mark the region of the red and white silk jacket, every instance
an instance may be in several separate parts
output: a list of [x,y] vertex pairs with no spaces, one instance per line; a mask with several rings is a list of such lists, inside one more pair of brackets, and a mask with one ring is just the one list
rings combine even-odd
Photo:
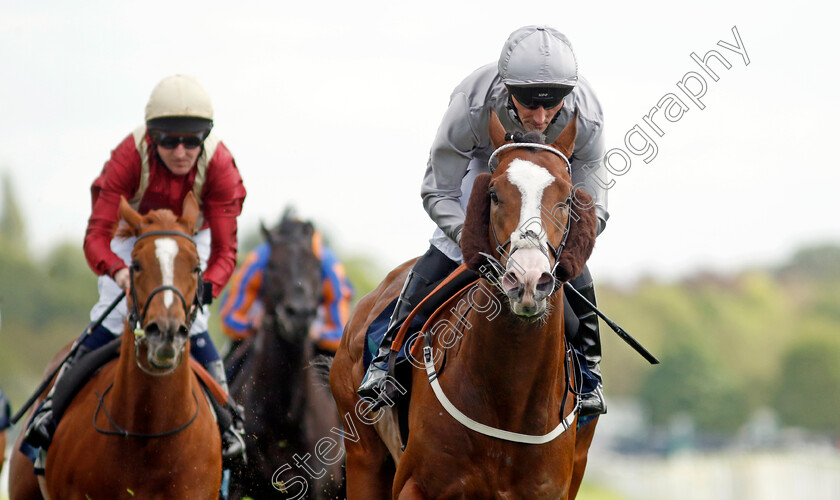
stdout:
[[125,197],[140,214],[157,209],[170,209],[177,215],[181,214],[183,200],[189,191],[193,191],[199,201],[202,216],[196,228],[211,230],[211,251],[204,277],[205,282],[212,283],[213,295],[217,296],[228,282],[235,268],[237,245],[237,218],[240,214],[246,191],[232,155],[222,142],[213,133],[205,140],[204,150],[199,156],[197,164],[186,176],[173,175],[159,157],[155,146],[146,135],[146,126],[141,126],[118,145],[91,187],[92,213],[88,223],[84,244],[84,251],[90,267],[99,275],[107,274],[111,276],[126,265],[109,247],[119,220],[118,209],[121,195]]

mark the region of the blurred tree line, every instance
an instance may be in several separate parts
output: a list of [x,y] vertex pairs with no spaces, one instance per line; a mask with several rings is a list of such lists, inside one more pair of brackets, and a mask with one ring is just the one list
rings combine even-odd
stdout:
[[[699,431],[730,435],[743,426],[755,409],[770,408],[777,414],[782,424],[840,437],[840,302],[840,246],[820,246],[800,250],[781,266],[765,269],[750,269],[731,275],[700,273],[677,282],[643,280],[628,288],[598,283],[599,306],[662,360],[660,366],[650,366],[602,324],[604,359],[602,365],[607,396],[638,398],[652,426],[666,426],[674,419],[688,414]],[[85,262],[80,241],[59,243],[42,258],[33,258],[27,250],[25,224],[8,178],[4,178],[0,219],[0,385],[9,396],[15,408],[22,403],[38,383],[46,363],[61,346],[77,337],[89,323],[88,312],[97,297],[96,278]],[[387,272],[365,256],[342,254],[340,243],[334,245],[356,290],[356,301],[375,287]],[[258,228],[242,228],[240,258],[262,241]],[[211,332],[220,348],[225,344],[216,321],[211,321]]]
[[602,325],[604,352],[603,369],[607,394],[638,398],[652,425],[664,428],[677,417],[690,416],[698,431],[727,436],[740,429],[757,409],[772,409],[782,424],[840,438],[840,307],[840,246],[826,245],[800,249],[782,266],[766,269],[750,269],[731,275],[701,273],[674,283],[643,281],[626,290],[602,284],[598,290],[600,303],[610,316],[660,358],[661,365],[651,366]]

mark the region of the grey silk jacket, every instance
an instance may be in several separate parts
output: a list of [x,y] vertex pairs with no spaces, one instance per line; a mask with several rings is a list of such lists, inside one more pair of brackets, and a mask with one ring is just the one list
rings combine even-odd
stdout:
[[[478,69],[457,86],[451,96],[449,105],[434,139],[421,189],[424,208],[438,227],[430,242],[452,260],[460,262],[462,258],[458,243],[465,216],[465,211],[475,177],[480,173],[489,172],[487,162],[493,150],[489,135],[490,112],[494,109],[507,132],[525,131],[515,114],[508,92],[499,77],[496,63],[491,63]],[[545,131],[547,143],[553,142],[572,117],[575,110],[579,110],[577,136],[571,162],[573,184],[581,187],[594,198],[600,233],[608,220],[607,197],[608,174],[602,163],[605,150],[603,131],[603,116],[600,104],[587,80],[581,76],[573,92],[567,96],[556,119]]]

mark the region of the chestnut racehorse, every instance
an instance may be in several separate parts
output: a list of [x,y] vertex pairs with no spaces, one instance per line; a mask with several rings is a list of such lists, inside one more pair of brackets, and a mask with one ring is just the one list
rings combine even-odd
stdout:
[[[192,237],[199,212],[195,197],[190,193],[185,200],[180,218],[168,210],[153,211],[144,216],[132,209],[124,198],[120,201],[120,215],[126,223],[117,234],[123,237],[136,237],[130,270],[132,282],[128,301],[129,315],[122,338],[119,358],[103,367],[77,394],[60,421],[46,456],[45,475],[38,478],[44,497],[52,499],[145,498],[218,499],[221,477],[221,444],[218,428],[200,384],[189,363],[189,328],[199,303],[196,299],[201,281],[200,260]],[[12,460],[13,468],[10,484],[11,499],[40,498],[40,492],[33,490],[34,478],[31,463],[17,450]]]
[[[310,366],[315,349],[309,333],[321,302],[322,288],[321,264],[313,249],[314,228],[311,223],[294,219],[287,213],[276,230],[261,229],[270,249],[259,297],[265,311],[260,328],[255,335],[244,340],[225,360],[228,369],[242,363],[242,367],[231,381],[231,394],[245,409],[245,436],[249,462],[233,470],[231,475],[230,498],[293,498],[327,500],[344,498],[343,450],[338,440],[332,440],[331,429],[340,429],[337,410],[322,376]],[[324,450],[333,442],[335,450]]]
[[530,137],[510,143],[497,117],[492,115],[490,127],[498,168],[476,177],[460,242],[466,266],[482,277],[476,284],[466,287],[429,319],[414,347],[407,443],[401,443],[395,409],[387,406],[375,411],[355,393],[365,371],[362,360],[367,327],[398,294],[412,263],[406,263],[388,275],[376,290],[361,300],[349,322],[331,371],[331,388],[343,418],[347,458],[348,500],[470,498],[475,499],[524,498],[569,499],[577,495],[595,422],[576,430],[577,412],[573,371],[564,329],[562,283],[580,274],[592,250],[597,229],[592,199],[582,191],[572,189],[569,162],[576,134],[576,116],[551,146]]

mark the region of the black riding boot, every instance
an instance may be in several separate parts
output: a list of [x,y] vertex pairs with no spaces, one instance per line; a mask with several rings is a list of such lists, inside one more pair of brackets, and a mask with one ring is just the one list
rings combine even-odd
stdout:
[[[225,427],[222,423],[222,419],[217,419],[220,425],[220,430],[222,441],[222,453],[223,461],[227,462],[240,460],[245,462],[244,423],[244,409],[229,398],[229,403],[227,407],[231,415],[231,422],[229,426]],[[227,395],[229,393],[228,384],[222,360],[214,360],[203,366],[206,370],[219,384]]]
[[389,381],[388,373],[391,351],[391,344],[400,328],[415,306],[432,291],[434,287],[458,267],[458,263],[454,262],[434,246],[430,246],[429,250],[418,260],[407,278],[390,319],[388,327],[376,355],[373,359],[361,383],[358,393],[361,397],[374,400],[371,410],[375,410],[385,404],[392,405],[396,399],[400,388],[393,379]]
[[[601,349],[598,316],[578,297],[573,292],[566,295],[566,297],[577,316],[579,323],[578,333],[574,340],[574,344],[586,359],[589,370],[598,380],[596,389],[591,392],[582,394],[580,398],[579,416],[583,417],[606,413],[607,409],[603,394],[602,376],[599,365],[601,358]],[[593,282],[589,271],[586,267],[581,275],[568,283],[591,303],[597,306]]]
[[395,383],[386,383],[388,376],[391,351],[391,345],[398,331],[413,309],[409,299],[417,290],[424,280],[412,269],[406,280],[389,321],[389,325],[381,342],[376,355],[371,362],[358,390],[358,394],[364,398],[375,400],[371,410],[375,410],[387,402],[396,401],[398,389]]
[[64,376],[76,362],[92,350],[83,344],[78,346],[75,354],[64,362],[59,370],[54,383],[47,396],[41,404],[35,411],[27,427],[24,432],[23,442],[34,448],[41,448],[45,450],[50,446],[57,424],[53,411],[53,398],[56,392],[56,388],[60,385]]

